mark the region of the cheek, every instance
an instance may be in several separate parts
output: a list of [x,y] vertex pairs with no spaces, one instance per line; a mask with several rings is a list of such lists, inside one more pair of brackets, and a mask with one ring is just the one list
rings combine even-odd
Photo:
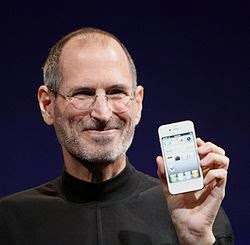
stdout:
[[78,111],[74,111],[70,110],[72,111],[65,111],[64,116],[65,114],[65,118],[71,126],[71,124],[74,124],[87,119],[88,117],[89,119],[89,114],[87,113],[83,113]]
[[134,118],[135,124],[136,126],[139,122],[141,118],[141,108],[140,104],[137,104],[134,111]]
[[71,104],[67,104],[63,103],[65,101],[58,101],[58,103],[56,103],[55,108],[56,116],[60,116],[60,117],[65,119],[70,122],[77,121],[81,119],[86,116],[87,113],[81,113],[83,112],[76,110],[73,106],[72,108]]
[[135,104],[133,104],[133,106],[131,108],[128,112],[128,116],[132,124],[135,124],[133,125],[137,124],[137,113],[138,115],[137,110],[137,108]]
[[136,112],[135,114],[134,110],[130,110],[128,111],[123,113],[118,116],[119,120],[123,121],[126,126],[129,127],[134,127],[132,126],[136,125]]

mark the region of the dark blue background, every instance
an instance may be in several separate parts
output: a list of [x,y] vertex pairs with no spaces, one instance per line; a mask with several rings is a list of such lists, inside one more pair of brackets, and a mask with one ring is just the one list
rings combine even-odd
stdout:
[[217,144],[224,148],[231,160],[226,196],[223,205],[233,225],[237,244],[247,244],[250,240],[248,235],[250,222],[250,168],[249,153],[250,123],[249,116],[250,98],[249,73],[249,44],[248,13],[247,6],[239,1],[231,5],[216,4],[208,6],[185,4],[180,3],[164,5],[159,3],[158,7],[129,5],[119,9],[105,4],[90,7],[85,4],[73,5],[61,3],[56,6],[35,3],[26,6],[22,3],[10,3],[2,9],[1,22],[0,56],[1,86],[1,130],[0,195],[2,196],[40,184],[60,174],[63,164],[60,149],[52,127],[45,126],[41,118],[36,97],[37,88],[42,84],[42,73],[41,68],[52,45],[65,34],[83,26],[99,27],[111,32],[119,37],[127,47],[135,61],[138,71],[138,83],[145,87],[145,97],[142,120],[137,129],[133,144],[128,154],[131,161],[137,168],[156,177],[155,157],[160,153],[157,131],[158,126],[165,123],[188,119],[194,120],[197,136]]

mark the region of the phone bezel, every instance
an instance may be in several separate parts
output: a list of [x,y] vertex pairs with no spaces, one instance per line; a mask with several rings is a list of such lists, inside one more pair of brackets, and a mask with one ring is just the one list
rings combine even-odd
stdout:
[[201,170],[198,152],[197,151],[197,146],[195,143],[194,146],[196,150],[198,162],[197,164],[200,172],[200,177],[196,179],[187,180],[182,182],[171,183],[168,176],[169,175],[164,152],[163,149],[163,145],[162,138],[169,136],[172,136],[178,134],[182,134],[190,132],[194,133],[193,134],[196,140],[196,136],[193,122],[189,120],[178,122],[177,122],[164,125],[161,125],[158,129],[159,138],[162,151],[162,155],[164,160],[164,165],[169,191],[172,194],[177,194],[194,191],[202,189],[204,187],[202,170]]

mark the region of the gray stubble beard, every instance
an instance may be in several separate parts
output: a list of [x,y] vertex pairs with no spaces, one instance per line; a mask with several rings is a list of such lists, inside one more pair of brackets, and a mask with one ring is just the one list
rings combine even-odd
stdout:
[[104,138],[99,138],[94,141],[97,146],[95,152],[87,147],[83,147],[85,146],[80,142],[80,137],[79,135],[80,129],[72,124],[69,124],[69,121],[65,118],[61,117],[57,111],[58,116],[57,114],[56,118],[60,121],[55,122],[55,129],[59,142],[68,152],[72,157],[78,160],[81,164],[85,165],[102,164],[106,164],[104,165],[115,163],[117,160],[119,158],[126,153],[132,142],[135,130],[135,126],[131,123],[127,126],[120,129],[122,133],[121,135],[121,139],[118,146],[115,146],[112,150],[108,150],[104,153],[102,150],[112,139],[108,136]]

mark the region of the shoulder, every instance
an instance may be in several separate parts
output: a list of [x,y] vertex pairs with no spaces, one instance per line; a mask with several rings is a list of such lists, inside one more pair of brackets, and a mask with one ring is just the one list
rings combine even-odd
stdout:
[[148,190],[155,187],[160,186],[161,184],[159,179],[144,173],[144,172],[138,170],[134,168],[135,174],[135,176],[133,177],[140,179],[140,188],[143,189]]
[[39,186],[38,186],[22,191],[3,197],[0,200],[0,206],[2,210],[5,207],[10,207],[17,204],[18,205],[27,203],[31,203],[38,202],[42,199],[51,198],[58,196],[59,192],[58,183],[59,183],[61,178],[59,177],[57,178]]
[[142,172],[137,170],[138,178],[139,176],[140,180],[138,188],[138,193],[139,197],[144,199],[145,200],[150,201],[154,203],[158,202],[163,204],[166,205],[166,203],[163,192],[161,183],[159,179],[148,175]]

